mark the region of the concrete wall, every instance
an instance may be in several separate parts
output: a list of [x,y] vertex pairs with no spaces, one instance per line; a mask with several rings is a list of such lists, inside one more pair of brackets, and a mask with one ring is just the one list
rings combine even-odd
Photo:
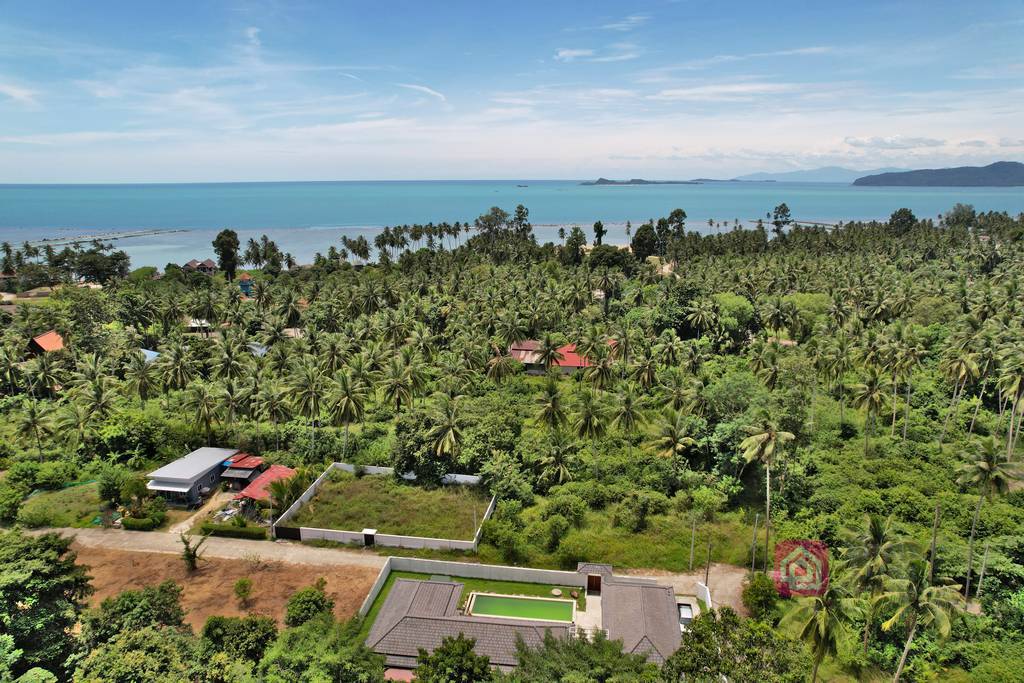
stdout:
[[387,561],[380,571],[376,579],[369,592],[365,598],[358,612],[359,616],[364,617],[368,613],[387,580],[392,570],[391,563],[395,558],[389,557]]
[[[473,540],[443,539],[383,534],[375,534],[374,543],[379,546],[418,549],[426,548],[441,550],[475,551],[480,543],[483,522],[490,518],[495,508],[496,499],[492,497],[482,518],[478,523]],[[395,469],[388,467],[366,466],[358,467],[352,464],[335,462],[330,465],[310,486],[276,521],[272,528],[272,534],[276,539],[278,527],[290,527],[287,523],[298,511],[304,505],[310,501],[335,469],[354,474],[359,469],[367,475],[376,476],[392,476]],[[365,538],[361,531],[299,527],[299,540],[325,540],[347,544],[364,545]],[[481,476],[451,474],[444,477],[441,483],[449,485],[475,485],[481,481]],[[415,474],[409,473],[402,477],[413,482],[416,478]]]
[[697,593],[697,597],[701,599],[704,602],[708,609],[713,609],[714,607],[710,590],[706,585],[701,582],[695,582]]

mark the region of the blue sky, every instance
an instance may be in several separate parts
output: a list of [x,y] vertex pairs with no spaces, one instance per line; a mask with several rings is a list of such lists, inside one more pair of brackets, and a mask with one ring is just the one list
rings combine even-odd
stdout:
[[923,2],[791,3],[683,1],[562,3],[556,2],[114,2],[0,1],[0,182],[124,182],[319,179],[696,177],[843,165],[861,169],[883,166],[926,167],[1024,158],[1024,2]]

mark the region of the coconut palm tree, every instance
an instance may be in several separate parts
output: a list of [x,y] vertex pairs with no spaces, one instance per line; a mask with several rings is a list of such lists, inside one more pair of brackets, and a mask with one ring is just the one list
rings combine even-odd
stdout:
[[53,431],[52,420],[52,409],[49,404],[40,401],[35,398],[26,403],[23,411],[19,414],[16,428],[19,435],[26,438],[31,438],[36,443],[39,460],[42,461],[42,439],[51,435]]
[[15,353],[6,347],[0,346],[0,383],[6,388],[8,395],[13,395],[18,389],[21,372],[19,362]]
[[205,432],[207,446],[212,444],[212,426],[218,419],[220,404],[213,386],[206,382],[198,381],[189,385],[184,403],[185,409],[193,412],[195,424]]
[[558,384],[557,376],[548,375],[538,401],[539,407],[535,420],[552,431],[558,431],[565,425],[567,418]]
[[744,430],[750,435],[741,442],[740,446],[745,462],[750,463],[756,461],[761,463],[765,469],[766,514],[765,519],[766,543],[765,564],[766,568],[770,538],[771,522],[771,467],[781,457],[784,445],[795,438],[792,433],[779,429],[776,424],[764,415],[759,424],[747,426]]
[[560,485],[573,480],[573,468],[576,461],[576,457],[572,442],[561,432],[554,432],[551,437],[544,453],[538,461],[539,477],[542,483],[547,486]]
[[575,414],[573,420],[573,430],[578,438],[595,439],[603,437],[607,429],[608,417],[607,409],[595,392],[588,387],[583,387],[577,392],[575,406]]
[[563,360],[564,356],[559,350],[560,346],[551,333],[546,333],[541,340],[536,351],[536,356],[546,370],[550,370],[552,366]]
[[941,579],[937,581],[932,577],[931,564],[922,558],[910,561],[902,577],[888,579],[885,583],[885,591],[876,599],[875,603],[894,609],[893,616],[882,624],[883,630],[888,631],[903,622],[908,630],[905,645],[893,679],[894,683],[900,680],[911,646],[919,628],[933,628],[941,638],[949,635],[952,615],[963,609],[963,598],[958,592],[959,587]]
[[859,591],[868,593],[871,599],[865,611],[865,622],[862,639],[864,653],[867,653],[870,630],[874,613],[874,599],[880,595],[887,579],[891,578],[894,569],[902,559],[904,554],[911,546],[907,541],[898,535],[893,527],[893,517],[883,518],[877,515],[866,515],[863,528],[856,529],[846,529],[843,533],[845,544],[842,556],[851,573],[849,578]]
[[867,457],[869,444],[869,436],[873,435],[878,414],[887,397],[889,379],[874,365],[868,367],[862,382],[852,387],[852,399],[855,406],[866,409],[867,413],[864,431],[865,436],[864,453]]
[[368,393],[364,385],[353,379],[351,373],[342,371],[336,378],[326,401],[327,416],[333,426],[344,426],[343,456],[347,455],[350,425],[363,419]]
[[662,414],[657,425],[655,433],[649,442],[649,446],[653,448],[658,456],[665,458],[674,459],[682,456],[690,449],[696,446],[698,442],[689,435],[685,414],[668,408]]
[[616,400],[611,412],[612,426],[617,429],[626,436],[628,455],[632,458],[632,438],[638,430],[647,420],[644,410],[642,397],[631,384],[627,384],[617,395]]
[[963,486],[976,486],[978,491],[978,499],[972,520],[967,559],[967,574],[965,584],[965,597],[970,597],[973,551],[978,521],[983,502],[988,498],[1004,495],[1009,491],[1010,483],[1022,476],[1020,463],[1007,461],[1000,452],[994,438],[990,436],[980,441],[971,460],[959,467],[958,483]]
[[55,431],[67,436],[69,441],[76,446],[83,442],[90,431],[94,420],[94,414],[83,403],[75,401],[67,405],[57,413],[54,421]]
[[850,623],[862,613],[863,609],[860,600],[852,596],[842,583],[834,575],[830,580],[826,589],[822,594],[798,599],[782,619],[780,626],[794,624],[799,627],[799,638],[810,646],[813,660],[812,683],[816,682],[819,666],[826,655],[836,656],[839,644],[847,632]]
[[438,457],[454,457],[458,455],[464,439],[462,428],[463,421],[460,414],[460,396],[453,397],[443,394],[438,394],[435,400],[435,404],[430,414],[431,426],[427,434],[433,450]]
[[144,405],[153,394],[160,389],[155,364],[147,361],[144,355],[140,352],[136,352],[129,355],[129,360],[125,368],[125,388],[137,395]]
[[280,424],[291,419],[291,409],[288,389],[278,381],[273,380],[263,385],[262,389],[256,397],[256,404],[255,409],[257,413],[267,418],[273,426],[275,434],[275,449],[280,451]]
[[305,356],[298,364],[290,379],[289,388],[290,396],[296,412],[309,421],[311,433],[310,452],[315,447],[316,429],[324,400],[328,391],[327,379],[317,362],[311,356]]
[[381,383],[381,388],[386,401],[394,403],[396,415],[400,412],[403,404],[407,405],[412,403],[412,379],[410,375],[408,366],[402,363],[400,358],[396,356],[391,358],[382,376]]

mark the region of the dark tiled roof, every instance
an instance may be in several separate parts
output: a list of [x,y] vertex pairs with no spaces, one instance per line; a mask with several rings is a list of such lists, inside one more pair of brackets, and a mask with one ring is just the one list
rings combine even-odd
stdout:
[[367,639],[368,646],[376,652],[385,656],[388,666],[413,667],[420,647],[430,652],[437,648],[445,637],[456,637],[461,633],[476,640],[474,649],[477,654],[489,657],[492,665],[510,667],[517,665],[516,648],[517,636],[522,637],[527,645],[535,647],[542,643],[545,630],[558,637],[567,637],[569,630],[568,625],[556,625],[525,620],[511,620],[461,616],[456,612],[463,585],[451,582],[398,579],[393,585]]
[[679,647],[681,635],[674,591],[672,587],[649,583],[645,583],[616,577],[612,580],[604,582],[602,589],[602,625],[611,640],[622,640],[624,652],[646,655],[650,661],[661,664]]

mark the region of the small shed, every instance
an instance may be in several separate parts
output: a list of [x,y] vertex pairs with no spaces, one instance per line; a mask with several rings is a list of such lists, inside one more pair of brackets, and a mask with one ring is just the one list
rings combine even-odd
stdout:
[[238,453],[230,459],[228,467],[221,475],[233,490],[242,490],[263,470],[263,458],[245,453]]
[[60,351],[65,348],[62,336],[53,329],[31,339],[29,346],[30,352],[36,355],[47,353]]
[[195,505],[220,482],[222,474],[228,462],[239,450],[234,449],[203,447],[148,474],[147,489],[163,496],[169,503],[181,505]]

